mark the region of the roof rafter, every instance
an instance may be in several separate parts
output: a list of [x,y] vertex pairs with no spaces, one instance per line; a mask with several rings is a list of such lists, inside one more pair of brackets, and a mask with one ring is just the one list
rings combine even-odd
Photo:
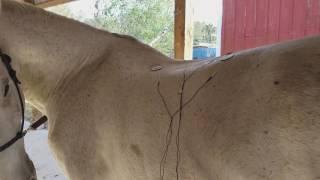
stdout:
[[25,2],[30,3],[38,7],[45,8],[58,5],[73,1],[75,0],[24,0]]

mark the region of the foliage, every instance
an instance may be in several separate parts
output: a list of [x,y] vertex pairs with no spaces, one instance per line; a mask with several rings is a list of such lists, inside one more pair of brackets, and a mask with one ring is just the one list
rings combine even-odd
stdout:
[[70,18],[78,20],[98,28],[117,33],[130,35],[147,44],[170,56],[173,55],[174,25],[174,0],[94,0],[96,11],[93,18],[88,18],[84,17],[80,14],[71,11],[69,6],[60,6],[49,8],[48,10]]
[[[94,16],[89,18],[83,17],[81,13],[75,13],[69,9],[71,6],[61,6],[50,8],[49,10],[68,17],[82,21],[98,28],[117,33],[130,35],[147,44],[157,49],[168,56],[173,56],[174,26],[174,0],[94,0],[95,4],[95,11]],[[198,45],[202,43],[209,44],[216,44],[216,27],[212,24],[198,21],[194,23],[194,45]]]
[[109,31],[133,36],[141,41],[154,47],[167,55],[173,54],[173,43],[174,11],[173,0],[111,0],[106,2],[106,0],[100,0],[99,4],[96,4],[97,12],[94,18],[88,22],[89,24]]
[[216,31],[216,27],[212,24],[208,24],[204,22],[200,22],[198,21],[194,23],[194,44],[197,45],[201,43],[214,44],[216,44],[216,35],[215,37]]

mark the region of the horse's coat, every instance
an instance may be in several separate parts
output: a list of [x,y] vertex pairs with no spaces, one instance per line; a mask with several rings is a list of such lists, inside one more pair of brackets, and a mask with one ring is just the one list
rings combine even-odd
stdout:
[[[63,169],[70,179],[78,180],[99,179],[176,179],[177,173],[180,179],[221,179],[225,180],[232,179],[316,179],[320,177],[320,142],[319,138],[320,96],[320,37],[314,37],[238,53],[223,61],[175,62],[152,49],[130,38],[94,29],[80,23],[47,13],[39,9],[5,0],[3,0],[0,22],[0,47],[14,57],[16,66],[20,68],[19,75],[25,86],[25,93],[28,100],[49,115],[49,140],[52,148]],[[154,72],[154,66],[162,67]]]

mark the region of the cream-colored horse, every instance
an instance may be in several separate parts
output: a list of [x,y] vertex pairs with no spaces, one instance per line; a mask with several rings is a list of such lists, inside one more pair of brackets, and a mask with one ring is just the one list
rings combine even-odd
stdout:
[[113,34],[95,29],[80,23],[51,14],[39,9],[6,0],[2,0],[2,12],[0,18],[0,47],[14,58],[28,100],[49,116],[49,139],[52,149],[68,177],[74,180],[99,180],[112,179],[116,180],[141,179],[200,179],[204,180],[223,179],[285,179],[289,180],[316,179],[320,177],[320,36],[239,53],[213,61],[189,62],[176,62],[131,38]]
[[[8,74],[7,70],[4,65],[0,58],[0,146],[3,145],[14,137],[16,136],[17,132],[19,132],[21,124],[21,113],[20,103],[17,92],[15,88],[14,84]],[[0,180],[32,180],[36,179],[35,170],[33,165],[25,151],[24,147],[23,138],[11,146],[6,149],[0,153]]]

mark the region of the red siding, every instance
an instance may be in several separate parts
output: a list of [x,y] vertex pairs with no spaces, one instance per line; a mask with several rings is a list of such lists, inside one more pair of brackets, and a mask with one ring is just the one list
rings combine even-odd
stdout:
[[301,38],[310,35],[320,34],[320,0],[223,0],[223,14],[222,37],[222,54],[226,54],[232,52],[278,42],[283,41]]

